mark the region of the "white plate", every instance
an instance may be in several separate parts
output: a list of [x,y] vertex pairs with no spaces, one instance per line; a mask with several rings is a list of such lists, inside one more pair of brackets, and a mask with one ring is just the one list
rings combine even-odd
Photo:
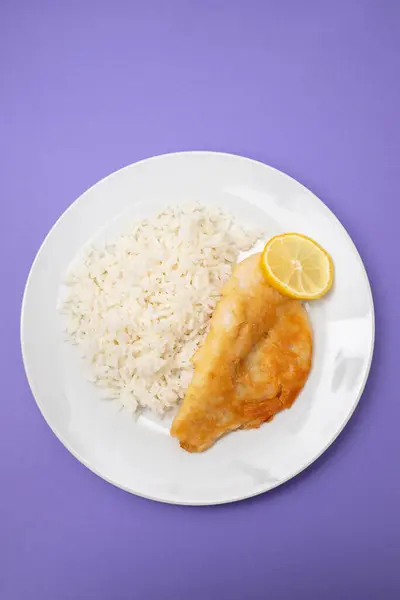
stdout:
[[[207,152],[186,152],[155,157],[129,166],[109,176],[84,193],[62,216],[48,235],[33,264],[26,287],[21,316],[21,341],[26,372],[33,394],[44,417],[56,435],[76,458],[107,481],[136,494],[160,501],[187,504],[212,504],[238,500],[272,489],[302,471],[326,450],[346,424],[359,400],[369,372],[374,342],[374,311],[370,287],[360,256],[342,225],[320,200],[296,181],[279,171],[257,162],[237,156]],[[263,226],[269,236],[288,231],[300,232],[316,239],[330,252],[335,262],[336,276],[333,290],[327,297],[309,306],[314,335],[314,359],[312,371],[304,389],[292,408],[280,414],[257,430],[239,431],[225,436],[204,454],[189,454],[180,448],[177,441],[169,436],[169,422],[143,416],[136,420],[126,412],[116,410],[114,403],[99,399],[97,390],[85,380],[76,349],[63,341],[60,317],[56,309],[58,290],[68,266],[88,239],[108,237],[121,231],[127,223],[155,212],[159,207],[190,200],[226,207],[248,222]]]

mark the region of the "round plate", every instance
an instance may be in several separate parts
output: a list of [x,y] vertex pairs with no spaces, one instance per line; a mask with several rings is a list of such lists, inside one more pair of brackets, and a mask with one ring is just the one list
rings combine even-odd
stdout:
[[[159,501],[187,504],[211,504],[235,501],[270,490],[302,471],[326,450],[346,424],[359,400],[369,372],[374,342],[374,309],[369,282],[359,254],[346,231],[329,209],[312,193],[287,175],[261,163],[233,155],[205,152],[185,152],[155,157],[129,166],[109,176],[84,193],[62,216],[47,236],[33,264],[25,290],[21,320],[21,344],[26,372],[33,394],[44,417],[55,434],[77,459],[106,480],[130,492]],[[62,320],[57,311],[58,292],[69,265],[88,239],[100,240],[118,234],[128,223],[152,214],[167,204],[184,202],[194,200],[227,208],[249,223],[263,226],[268,237],[287,231],[296,231],[312,237],[327,249],[336,264],[334,289],[324,298],[308,306],[314,337],[313,367],[305,387],[293,406],[256,430],[238,431],[225,436],[205,453],[189,454],[169,434],[170,419],[161,420],[146,414],[136,418],[100,397],[96,388],[85,380],[83,367],[76,348],[63,341]]]

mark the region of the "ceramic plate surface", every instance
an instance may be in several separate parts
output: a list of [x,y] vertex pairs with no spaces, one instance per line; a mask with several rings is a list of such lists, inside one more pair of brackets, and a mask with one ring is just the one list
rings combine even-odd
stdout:
[[[185,504],[211,504],[235,501],[270,490],[302,471],[326,450],[344,427],[359,401],[369,372],[374,342],[374,309],[368,278],[357,250],[340,222],[315,195],[287,175],[263,164],[233,155],[204,152],[184,152],[156,157],[129,166],[109,176],[84,193],[62,216],[46,238],[33,264],[26,287],[21,315],[21,340],[24,363],[31,389],[44,418],[57,436],[76,458],[106,480],[130,492],[160,501]],[[135,419],[128,412],[117,410],[115,403],[101,399],[97,390],[84,378],[84,368],[76,348],[65,343],[61,318],[57,311],[59,289],[69,265],[87,242],[109,238],[125,230],[126,224],[153,214],[166,205],[182,203],[191,200],[227,208],[248,223],[264,227],[268,237],[292,230],[308,235],[323,245],[332,256],[335,264],[335,282],[332,291],[324,298],[308,306],[314,337],[314,356],[313,367],[305,387],[293,406],[256,430],[240,431],[227,435],[205,453],[189,455],[169,434],[170,419],[163,420],[147,415]]]

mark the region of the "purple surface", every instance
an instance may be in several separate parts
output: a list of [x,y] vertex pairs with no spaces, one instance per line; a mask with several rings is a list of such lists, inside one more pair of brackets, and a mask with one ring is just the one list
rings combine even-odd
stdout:
[[[400,597],[399,362],[399,235],[400,83],[400,3],[396,1],[226,1],[37,2],[3,0],[0,4],[0,146],[1,250],[12,258],[1,262],[0,360],[3,385],[0,408],[0,600],[217,599],[392,599]],[[307,472],[275,491],[246,502],[219,507],[195,508],[163,505],[137,498],[109,485],[80,465],[60,444],[42,419],[25,380],[19,349],[19,311],[24,284],[32,260],[44,236],[61,213],[86,188],[119,167],[151,155],[186,149],[214,149],[250,156],[284,170],[315,191],[338,215],[358,246],[368,270],[376,302],[377,331],[376,350],[370,378],[356,414],[333,447]]]

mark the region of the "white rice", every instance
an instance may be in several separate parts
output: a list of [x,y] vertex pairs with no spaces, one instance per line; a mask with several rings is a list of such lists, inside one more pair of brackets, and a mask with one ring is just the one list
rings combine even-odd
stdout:
[[170,208],[153,217],[135,224],[130,233],[100,247],[92,248],[72,268],[67,278],[68,293],[61,308],[66,317],[66,332],[69,339],[80,347],[90,369],[90,379],[102,389],[105,397],[116,399],[133,411],[144,407],[160,414],[177,405],[184,395],[192,376],[193,369],[190,360],[207,332],[211,315],[220,296],[222,286],[228,279],[240,252],[249,250],[261,234],[242,227],[232,216],[221,211],[196,205],[189,207]]

